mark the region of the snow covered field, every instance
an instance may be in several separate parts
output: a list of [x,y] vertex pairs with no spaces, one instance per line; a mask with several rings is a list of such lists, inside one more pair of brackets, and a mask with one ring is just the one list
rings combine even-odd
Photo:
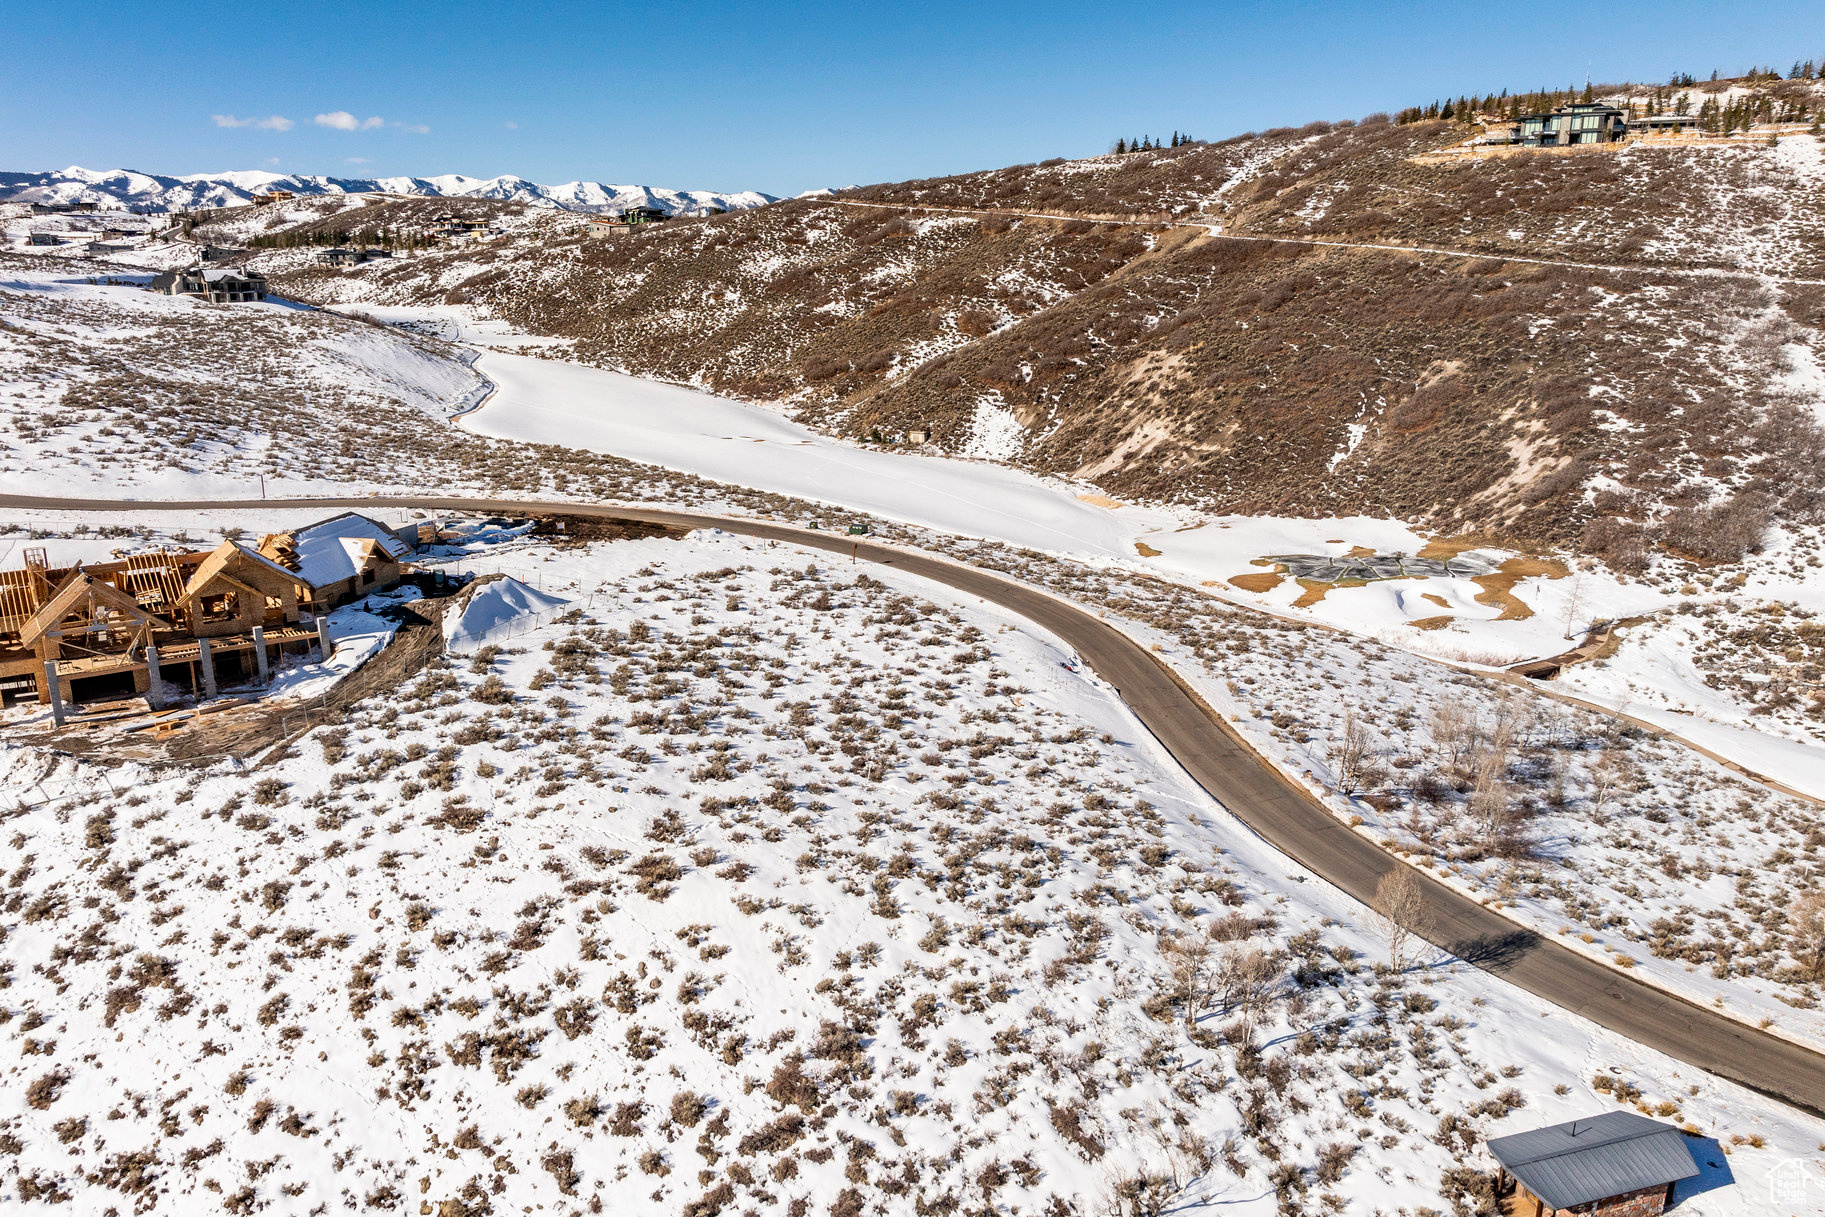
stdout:
[[[1600,568],[1514,578],[1505,601],[1466,578],[1411,578],[1332,588],[1313,601],[1309,586],[1289,579],[1251,591],[1230,581],[1264,573],[1257,560],[1273,554],[1421,554],[1430,539],[1397,522],[1373,519],[1295,520],[1249,517],[1205,517],[1087,501],[1086,490],[996,465],[859,447],[831,439],[759,407],[594,368],[491,350],[477,364],[500,387],[484,408],[461,421],[478,434],[603,452],[723,482],[752,486],[955,535],[972,536],[1123,569],[1155,572],[1232,600],[1318,621],[1416,653],[1472,666],[1502,666],[1564,650],[1594,622],[1662,612],[1681,598],[1653,585],[1620,581]],[[1705,691],[1702,675],[1661,662],[1631,646],[1596,671],[1573,667],[1569,685],[1594,702],[1647,717],[1756,772],[1825,798],[1825,744],[1818,721],[1766,719],[1750,715],[1739,700]],[[1825,609],[1825,584],[1781,580],[1763,591],[1814,609]],[[1514,555],[1481,549],[1492,566]],[[1725,600],[1721,587],[1704,599]]]
[[431,1207],[440,1212],[597,1211],[909,1211],[962,1204],[1088,1214],[1125,1195],[1218,1206],[1231,1213],[1415,1211],[1473,1201],[1483,1138],[1629,1102],[1692,1126],[1705,1173],[1681,1214],[1762,1214],[1782,1172],[1811,1172],[1825,1124],[1655,1056],[1469,969],[1425,959],[1396,974],[1359,908],[1255,840],[1161,756],[1115,696],[1040,630],[892,571],[828,568],[826,555],[700,533],[687,540],[504,549],[501,570],[575,601],[575,612],[499,649],[453,658],[260,771],[132,769],[101,783],[82,761],[0,752],[9,781],[91,793],[13,812],[4,1037],[16,1046],[0,1096],[0,1148],[12,1197],[147,1210]]
[[403,484],[390,477],[390,452],[364,443],[365,433],[381,427],[402,437],[439,425],[452,410],[478,398],[485,384],[452,348],[394,330],[357,323],[276,300],[261,304],[211,305],[149,293],[133,285],[94,284],[93,268],[33,266],[0,268],[0,475],[9,493],[109,497],[259,497],[263,480],[269,493],[344,492],[352,485]]
[[[1170,660],[1175,642],[1204,663],[1173,659],[1275,760],[1309,779],[1380,840],[1434,859],[1453,881],[1510,902],[1516,916],[1598,955],[1625,956],[1655,980],[1791,1034],[1818,1038],[1817,993],[1794,968],[1783,917],[1816,852],[1815,811],[1745,785],[1680,750],[1594,721],[1527,729],[1499,778],[1508,795],[1501,815],[1470,814],[1471,786],[1487,781],[1466,769],[1501,721],[1545,722],[1547,707],[1520,693],[1521,719],[1503,708],[1503,691],[1375,643],[1465,661],[1556,651],[1568,620],[1652,611],[1663,592],[1586,576],[1518,578],[1512,593],[1534,612],[1518,619],[1477,599],[1485,589],[1461,579],[1392,580],[1330,590],[1313,602],[1293,579],[1253,592],[1227,583],[1269,553],[1417,553],[1428,538],[1380,520],[1189,519],[1078,498],[1084,490],[991,466],[839,445],[770,412],[671,387],[492,350],[480,362],[502,391],[467,422],[510,438],[477,440],[454,428],[413,431],[456,405],[416,375],[398,375],[392,414],[367,409],[337,450],[316,426],[301,426],[289,454],[306,470],[329,455],[348,472],[289,488],[418,489],[432,476],[446,489],[648,499],[815,518],[839,528],[853,511],[874,516],[878,530],[976,562],[1001,562],[1086,604],[1138,597],[1129,617],[1154,626]],[[1593,695],[1715,734],[1723,730],[1676,713],[1704,695],[1712,716],[1743,726],[1741,691],[1714,690],[1643,630],[1609,660],[1571,672]],[[1803,716],[1748,721],[1719,751],[1804,787],[1815,762]],[[111,293],[78,285],[56,299],[57,340],[70,342],[90,303],[106,302],[80,347],[90,352],[133,337]],[[1338,791],[1337,751],[1356,707],[1385,778],[1346,797]],[[1225,610],[1210,598],[1212,591],[1337,626],[1356,637],[1300,632]],[[439,309],[421,318],[472,344],[512,348],[515,338],[466,310]],[[1680,598],[1736,623],[1745,613],[1721,611],[1732,595],[1804,593],[1805,583],[1682,589]],[[1433,727],[1432,710],[1441,697],[1466,702],[1475,721],[1459,748]],[[139,468],[82,468],[90,493],[141,493]],[[367,361],[367,368],[419,368],[419,340],[368,327],[351,328],[357,343],[407,342],[414,353],[403,364]],[[1442,611],[1425,596],[1442,598],[1459,619],[1450,630],[1412,630],[1413,617]],[[33,458],[51,470],[85,449],[39,440]],[[1644,860],[1681,882],[1644,895],[1638,884]],[[179,532],[197,519],[148,512],[135,523]],[[767,492],[750,498],[695,479],[698,472]],[[1195,653],[1213,627],[1249,641]],[[591,453],[612,451],[680,471],[676,477]],[[524,454],[509,481],[491,463],[503,452]],[[76,544],[114,547],[128,530],[118,531]],[[26,310],[35,340],[52,331]],[[62,532],[46,517],[33,517],[37,532]],[[1364,688],[1361,696],[1339,696],[1349,680]],[[820,513],[803,499],[845,505]],[[1511,827],[1529,840],[1514,854]],[[948,534],[991,538],[981,546]],[[255,526],[237,516],[218,525]]]

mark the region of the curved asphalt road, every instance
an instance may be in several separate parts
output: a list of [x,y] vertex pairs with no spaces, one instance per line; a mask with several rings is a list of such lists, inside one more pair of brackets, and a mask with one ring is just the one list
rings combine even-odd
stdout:
[[[1075,647],[1080,657],[1115,688],[1141,721],[1204,789],[1279,850],[1366,905],[1383,875],[1402,864],[1348,827],[1254,753],[1187,684],[1139,644],[1092,614],[1033,587],[983,571],[854,538],[760,521],[681,511],[551,502],[423,497],[192,501],[81,500],[0,495],[0,507],[87,511],[208,510],[298,506],[352,509],[377,506],[515,514],[553,513],[623,518],[684,527],[717,527],[727,532],[817,548],[889,565],[993,602],[1045,627]],[[1569,1011],[1661,1052],[1809,1111],[1825,1116],[1825,1056],[1641,982],[1534,933],[1415,870],[1430,900],[1435,945]]]

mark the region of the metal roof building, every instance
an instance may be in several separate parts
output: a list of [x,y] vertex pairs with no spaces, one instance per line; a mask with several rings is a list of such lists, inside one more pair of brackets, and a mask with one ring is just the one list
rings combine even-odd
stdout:
[[1647,1217],[1660,1213],[1670,1201],[1674,1183],[1700,1174],[1682,1133],[1675,1127],[1627,1111],[1613,1111],[1535,1130],[1491,1139],[1486,1144],[1503,1169],[1535,1199],[1534,1213],[1619,1214]]

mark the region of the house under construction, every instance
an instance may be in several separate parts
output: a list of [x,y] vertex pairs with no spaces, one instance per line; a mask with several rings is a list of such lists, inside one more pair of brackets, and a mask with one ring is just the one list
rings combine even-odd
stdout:
[[61,713],[64,704],[142,697],[155,709],[182,697],[207,700],[222,686],[267,681],[275,658],[330,649],[326,617],[328,610],[398,582],[412,546],[385,525],[353,512],[301,530],[264,536],[256,547],[232,539],[209,551],[152,551],[108,562],[50,567],[44,548],[27,549],[23,569],[0,571],[0,705],[34,698]]

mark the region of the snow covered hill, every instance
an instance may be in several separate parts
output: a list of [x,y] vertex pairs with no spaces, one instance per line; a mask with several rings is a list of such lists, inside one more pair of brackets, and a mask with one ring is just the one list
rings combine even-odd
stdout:
[[0,172],[0,201],[55,203],[81,202],[112,203],[158,212],[247,204],[254,193],[280,189],[303,195],[383,193],[440,197],[477,197],[543,204],[574,211],[609,212],[634,207],[653,207],[674,215],[740,210],[774,202],[774,197],[753,191],[721,192],[681,190],[580,181],[548,186],[510,175],[486,179],[455,175],[353,179],[247,171],[171,176],[124,170],[93,171],[74,166],[59,171]]

